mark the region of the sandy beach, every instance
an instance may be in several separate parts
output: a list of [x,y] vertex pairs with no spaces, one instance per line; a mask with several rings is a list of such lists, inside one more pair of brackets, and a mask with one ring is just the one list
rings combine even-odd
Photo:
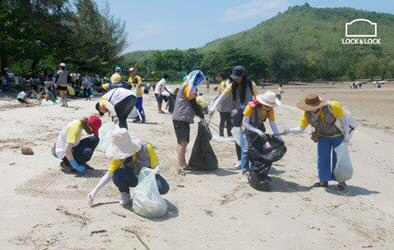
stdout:
[[[128,123],[130,133],[153,144],[157,150],[163,175],[170,183],[170,192],[164,196],[168,203],[168,214],[161,218],[152,220],[143,218],[132,212],[131,207],[123,207],[118,204],[119,192],[111,182],[95,197],[95,206],[89,207],[86,194],[95,186],[107,169],[109,161],[102,152],[96,151],[89,164],[96,169],[81,177],[61,172],[58,159],[53,157],[50,149],[60,131],[69,121],[94,114],[95,100],[71,99],[68,108],[63,108],[58,105],[24,107],[15,100],[0,99],[0,223],[0,249],[364,249],[394,249],[394,154],[394,83],[385,84],[380,90],[370,84],[356,90],[349,89],[348,84],[313,84],[284,87],[283,105],[275,110],[277,123],[280,130],[296,126],[301,113],[294,105],[307,93],[319,92],[324,98],[340,100],[350,111],[359,124],[350,145],[354,174],[345,191],[340,192],[335,189],[335,183],[331,183],[327,189],[309,187],[317,180],[316,165],[316,147],[307,134],[284,137],[289,152],[278,162],[274,163],[271,173],[273,190],[269,192],[261,192],[253,189],[241,177],[241,173],[232,167],[236,159],[234,142],[218,139],[216,130],[212,144],[219,162],[219,169],[214,172],[193,172],[184,176],[177,174],[175,135],[170,114],[158,114],[153,93],[144,96],[144,106],[149,124]],[[22,155],[20,148],[25,145],[34,149],[34,155]],[[191,134],[193,143],[197,130],[197,124],[193,124]],[[276,91],[276,87],[258,88],[260,92],[270,89]],[[208,96],[212,99],[215,95],[212,85]],[[219,124],[219,115],[215,114],[213,122]],[[192,143],[188,147],[187,155],[191,153]],[[102,122],[111,122],[106,116]],[[207,92],[203,86],[200,91]]]

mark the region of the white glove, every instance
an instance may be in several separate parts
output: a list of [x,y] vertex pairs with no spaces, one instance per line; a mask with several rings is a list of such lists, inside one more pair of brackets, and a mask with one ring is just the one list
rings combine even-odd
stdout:
[[265,136],[265,133],[264,132],[260,130],[260,131],[257,132],[258,136],[263,137]]
[[112,116],[111,117],[112,121],[116,124],[119,122],[119,118],[115,115],[114,115]]

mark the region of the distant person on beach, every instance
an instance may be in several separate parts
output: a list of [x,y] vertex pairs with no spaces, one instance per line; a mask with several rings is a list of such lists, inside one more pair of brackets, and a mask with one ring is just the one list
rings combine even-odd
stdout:
[[[99,142],[98,132],[101,126],[101,119],[97,116],[91,116],[90,118],[86,118],[79,120],[75,120],[69,123],[66,127],[62,129],[52,150],[53,155],[57,158],[62,160],[61,165],[62,170],[66,172],[72,172],[85,173],[86,169],[92,168],[87,163],[91,158],[95,149]],[[88,134],[91,135],[81,140],[82,129]]]
[[20,92],[19,92],[17,96],[17,99],[20,103],[27,104],[27,105],[30,104],[26,99],[27,99],[27,94],[25,90],[24,90]]
[[197,94],[197,90],[198,86],[204,83],[205,77],[203,73],[199,70],[193,70],[186,78],[186,79],[179,89],[176,99],[175,106],[172,115],[173,123],[176,136],[177,140],[177,156],[179,169],[178,170],[178,174],[185,174],[185,172],[188,168],[185,157],[186,149],[190,139],[190,124],[194,124],[194,118],[196,115],[202,120],[204,120],[204,114],[199,106],[196,101]]
[[282,90],[283,85],[281,84],[279,84],[276,96],[279,100],[283,99],[281,98],[283,93],[284,93],[283,88]]
[[66,64],[64,63],[60,63],[55,82],[57,85],[57,89],[61,98],[61,106],[64,107],[68,107],[67,101],[68,85],[70,82],[71,84],[71,79],[67,70],[66,69]]
[[135,90],[137,100],[135,105],[138,111],[139,115],[134,121],[134,122],[138,122],[145,123],[145,114],[143,106],[143,90],[142,79],[141,77],[137,75],[137,69],[133,67],[132,66],[129,70],[129,76],[130,76],[128,80],[129,83]]
[[122,71],[121,67],[117,66],[116,68],[115,66],[115,73],[111,76],[110,81],[110,85],[115,85],[122,80],[120,75]]
[[111,116],[113,121],[119,120],[119,127],[128,129],[127,118],[135,105],[136,101],[136,97],[132,91],[124,88],[114,88],[108,92],[100,98],[99,102],[97,102],[95,107],[101,116],[108,112]]
[[241,161],[241,155],[245,146],[246,141],[241,138],[245,138],[244,132],[241,128],[242,126],[243,112],[248,103],[256,97],[257,93],[257,88],[255,83],[249,80],[248,80],[245,69],[242,65],[238,65],[232,68],[232,72],[228,81],[228,85],[221,95],[217,98],[213,105],[209,108],[210,118],[216,109],[222,105],[231,105],[232,125],[240,130],[240,135],[239,140],[241,145],[235,144],[238,161],[234,166],[236,169],[240,169]]
[[[314,128],[311,139],[316,143],[317,141],[317,167],[319,178],[319,182],[314,183],[312,187],[327,187],[329,181],[335,181],[334,171],[336,163],[336,155],[334,149],[343,142],[347,143],[350,139],[353,128],[351,127],[349,118],[340,102],[333,100],[323,100],[316,94],[309,94],[302,100],[298,102],[297,107],[304,111],[299,121],[298,127],[285,130],[284,135],[291,134],[301,134],[309,124]],[[346,182],[339,182],[337,188],[342,191],[346,186]],[[337,119],[342,125],[344,132],[339,129],[336,124]]]
[[162,109],[163,96],[163,92],[166,91],[169,93],[171,92],[166,88],[166,85],[168,78],[169,80],[169,76],[168,74],[164,74],[163,78],[157,83],[155,87],[154,92],[158,107],[158,113],[163,114],[164,112]]
[[[219,131],[219,135],[220,137],[224,137],[224,127],[226,127],[227,131],[227,136],[229,137],[233,136],[231,132],[232,126],[231,113],[232,109],[231,100],[227,98],[227,103],[222,103],[218,109],[217,109],[220,115]],[[222,94],[229,85],[229,81],[227,81],[227,77],[224,73],[220,73],[218,76],[219,84],[219,94]]]
[[[130,187],[136,187],[138,183],[138,176],[142,168],[146,167],[154,169],[160,167],[157,155],[151,143],[141,142],[138,138],[130,136],[126,129],[122,128],[116,128],[113,134],[111,143],[106,152],[106,157],[112,160],[111,161],[107,173],[104,175],[96,186],[88,195],[89,204],[92,204],[95,196],[104,186],[112,180],[117,187],[120,193],[120,205],[126,205],[131,201],[130,192]],[[156,174],[156,180],[157,186],[160,194],[166,194],[169,190],[169,186],[166,180],[159,174]]]

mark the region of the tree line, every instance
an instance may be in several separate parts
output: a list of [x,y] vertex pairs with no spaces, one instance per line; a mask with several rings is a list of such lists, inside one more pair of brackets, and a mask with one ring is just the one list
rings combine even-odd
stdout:
[[116,62],[126,43],[124,28],[124,23],[110,14],[108,5],[103,9],[99,9],[94,0],[77,0],[73,1],[61,0],[1,0],[0,5],[0,55],[1,73],[5,73],[7,67],[10,71],[21,72],[30,75],[37,76],[48,69],[52,69],[61,62],[65,62],[70,70],[77,72],[95,74],[105,74]]

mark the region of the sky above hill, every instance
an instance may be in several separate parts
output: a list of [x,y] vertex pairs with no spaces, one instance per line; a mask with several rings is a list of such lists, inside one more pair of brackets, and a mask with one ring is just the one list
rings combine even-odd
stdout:
[[111,13],[125,22],[128,44],[124,52],[153,49],[183,49],[200,47],[213,40],[251,28],[294,5],[302,5],[306,2],[312,7],[350,7],[370,11],[382,12],[394,14],[394,0],[312,0],[308,1],[302,0],[146,0],[142,1],[132,0],[95,0],[101,8],[108,3]]

